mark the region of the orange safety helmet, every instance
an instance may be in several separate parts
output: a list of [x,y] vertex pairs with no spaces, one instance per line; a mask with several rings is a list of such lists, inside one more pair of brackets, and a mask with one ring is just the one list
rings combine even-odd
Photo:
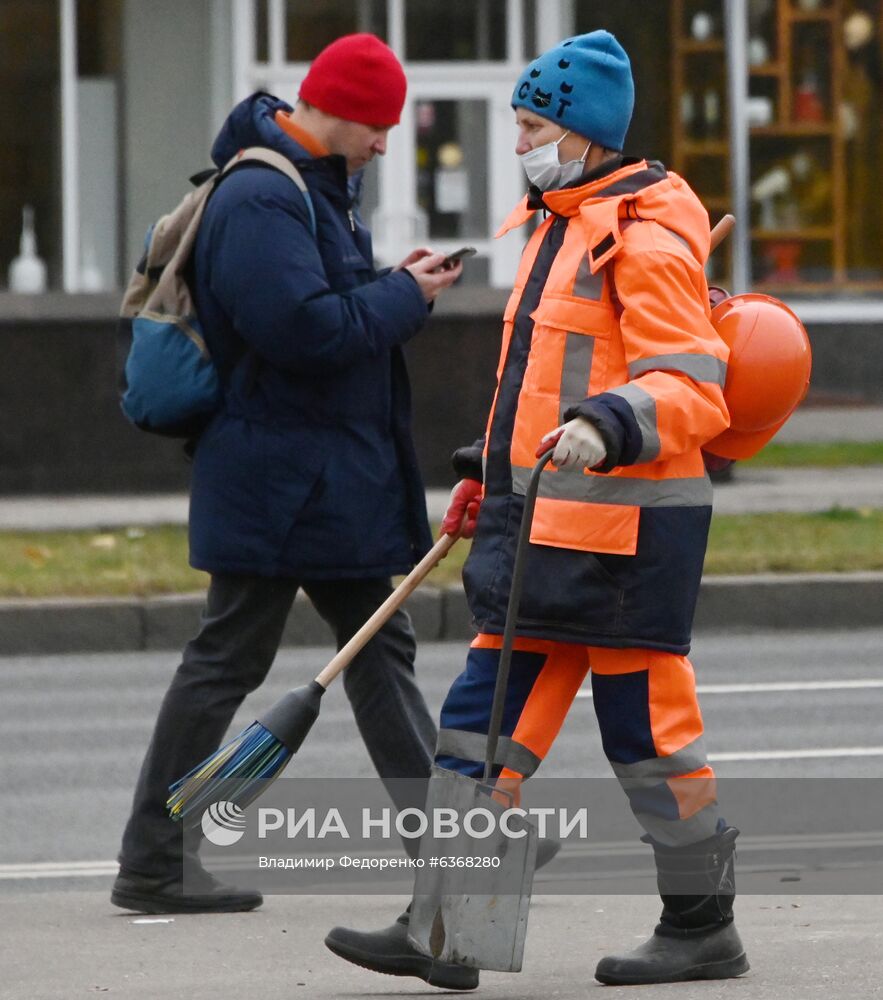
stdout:
[[798,317],[780,300],[760,293],[743,293],[726,298],[714,305],[711,314],[712,323],[730,350],[724,394],[730,416],[730,427],[703,446],[702,451],[723,459],[747,459],[758,453],[783,425],[808,392],[811,368],[811,347],[806,331]]

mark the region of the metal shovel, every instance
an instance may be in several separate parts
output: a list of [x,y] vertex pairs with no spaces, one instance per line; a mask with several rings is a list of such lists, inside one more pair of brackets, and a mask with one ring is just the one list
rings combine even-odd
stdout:
[[[426,813],[431,825],[434,817],[454,814],[460,819],[458,835],[441,840],[428,835],[422,838],[419,856],[424,866],[418,868],[410,916],[409,939],[422,952],[438,960],[489,970],[511,972],[521,971],[537,846],[537,830],[526,817],[506,812],[513,805],[492,781],[492,770],[501,728],[532,519],[541,472],[554,451],[554,443],[534,465],[525,496],[488,733],[483,782],[434,765],[427,794]],[[483,823],[493,831],[489,836],[478,835],[464,820],[470,810],[488,811],[493,820]],[[457,859],[489,859],[490,864],[459,868]],[[441,857],[452,867],[441,866]]]

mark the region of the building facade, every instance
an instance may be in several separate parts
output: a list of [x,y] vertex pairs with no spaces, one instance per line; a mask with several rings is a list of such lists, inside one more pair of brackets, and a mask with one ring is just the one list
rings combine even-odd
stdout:
[[260,88],[292,101],[313,54],[341,33],[370,30],[387,40],[406,65],[410,91],[400,127],[394,131],[387,156],[369,172],[363,213],[373,221],[378,258],[391,262],[417,240],[447,250],[469,241],[480,251],[468,269],[468,282],[496,287],[509,284],[520,250],[517,239],[493,241],[493,232],[525,188],[515,157],[511,86],[524,61],[568,34],[604,27],[616,33],[633,57],[638,104],[626,151],[660,159],[685,176],[702,196],[712,218],[736,211],[740,232],[712,265],[711,279],[770,291],[818,306],[833,300],[871,307],[883,294],[883,204],[872,177],[883,152],[883,9],[877,0],[558,0],[288,0],[6,0],[0,6],[0,60],[7,142],[0,172],[0,276],[18,254],[24,206],[33,207],[38,253],[46,261],[48,286],[71,292],[118,288],[136,257],[145,228],[156,215],[178,199],[189,175],[206,164],[212,135],[234,101]]
[[[523,232],[496,241],[492,235],[526,188],[514,151],[513,84],[526,60],[570,34],[606,27],[618,36],[632,58],[638,101],[625,152],[661,160],[688,178],[715,220],[730,210],[738,227],[709,264],[709,279],[732,290],[767,290],[790,303],[808,326],[816,355],[815,392],[853,399],[883,399],[883,202],[874,177],[883,149],[883,0],[446,0],[130,0],[1,0],[0,5],[0,119],[0,336],[15,340],[27,377],[9,372],[0,397],[37,399],[48,390],[31,383],[49,363],[38,331],[62,344],[68,362],[53,375],[52,392],[69,392],[70,373],[89,335],[103,374],[81,364],[102,395],[81,445],[85,455],[117,411],[108,348],[120,289],[138,258],[147,226],[181,199],[191,175],[208,166],[211,140],[232,105],[258,88],[293,103],[312,56],[334,38],[352,31],[374,31],[391,45],[405,65],[410,87],[401,123],[391,134],[388,153],[367,170],[362,213],[373,228],[378,260],[393,263],[418,243],[448,251],[468,243],[479,250],[435,315],[473,360],[476,323],[495,328],[520,255]],[[54,465],[23,471],[30,459],[13,423],[0,431],[0,489],[51,488]],[[154,481],[149,467],[163,446],[118,436],[102,446],[140,489]],[[428,345],[417,339],[415,401],[428,409],[447,393]],[[83,461],[62,444],[54,414],[34,410],[32,441],[45,441],[46,456],[71,459],[68,481],[76,484]],[[449,442],[432,442],[423,450],[443,467]],[[492,377],[495,337],[480,337]],[[96,465],[95,473],[107,489],[117,473]],[[456,434],[479,429],[471,413]],[[483,391],[475,391],[475,414],[486,407]],[[44,296],[13,294],[28,289],[47,288]],[[133,446],[144,458],[128,461]]]

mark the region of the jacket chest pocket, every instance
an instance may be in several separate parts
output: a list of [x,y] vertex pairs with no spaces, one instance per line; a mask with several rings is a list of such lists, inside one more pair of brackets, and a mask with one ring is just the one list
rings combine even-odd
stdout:
[[346,291],[365,284],[372,279],[373,275],[371,268],[365,259],[351,243],[329,244],[321,248],[322,259],[327,279],[332,291]]
[[609,305],[577,298],[553,296],[544,298],[531,316],[534,326],[522,390],[529,395],[558,399],[560,413],[588,396],[590,380],[598,384],[606,372],[610,340],[614,324],[614,316]]

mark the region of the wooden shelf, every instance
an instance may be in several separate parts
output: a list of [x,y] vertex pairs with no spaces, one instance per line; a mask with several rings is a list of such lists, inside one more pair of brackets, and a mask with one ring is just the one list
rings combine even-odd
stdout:
[[685,54],[720,54],[724,52],[724,43],[722,39],[710,39],[702,41],[693,39],[681,39],[676,44],[679,50]]
[[751,232],[751,239],[759,241],[829,241],[834,239],[836,234],[835,226],[815,226],[784,230],[754,228]]
[[720,196],[703,196],[701,200],[703,205],[710,213],[714,212],[718,212],[725,214],[731,211],[732,207],[732,200],[729,196],[724,195]]
[[792,22],[801,23],[818,23],[833,22],[835,19],[836,11],[832,8],[826,8],[814,11],[805,11],[795,8],[791,8],[787,16]]
[[810,138],[814,137],[829,138],[837,131],[833,122],[815,123],[805,122],[788,122],[775,125],[765,126],[754,126],[750,128],[750,137],[765,138],[780,138],[784,137],[803,138]]
[[785,68],[781,63],[775,62],[769,62],[749,67],[749,75],[757,77],[779,77],[784,73]]
[[687,156],[696,157],[702,156],[715,157],[729,156],[730,150],[730,146],[728,141],[724,140],[686,140],[682,146],[683,154]]

